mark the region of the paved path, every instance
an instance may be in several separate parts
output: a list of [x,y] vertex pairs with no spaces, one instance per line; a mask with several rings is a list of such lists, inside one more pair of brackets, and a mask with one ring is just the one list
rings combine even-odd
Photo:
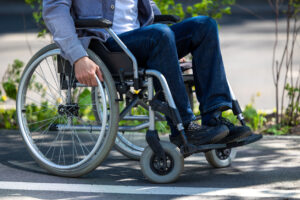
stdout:
[[0,134],[0,199],[121,199],[189,199],[249,199],[262,198],[279,199],[300,198],[300,138],[284,139],[265,139],[255,144],[245,147],[239,149],[238,156],[233,163],[231,167],[223,169],[215,169],[208,165],[202,154],[195,155],[185,160],[185,169],[178,181],[176,183],[164,185],[150,184],[142,175],[138,162],[129,160],[117,152],[113,150],[105,162],[94,171],[87,175],[80,178],[63,178],[50,175],[38,166],[32,159],[27,152],[22,142],[20,135],[1,131]]
[[[271,62],[272,64],[272,49],[274,41],[274,37],[273,33],[274,25],[271,20],[241,20],[235,19],[234,24],[227,23],[221,26],[220,35],[222,50],[227,73],[230,81],[237,97],[243,106],[250,102],[252,96],[259,92],[261,93],[261,97],[256,99],[256,107],[260,109],[271,110],[275,107],[274,89],[272,77]],[[27,34],[0,34],[0,77],[2,77],[7,65],[17,58],[22,60],[26,63],[34,53],[44,46],[49,43],[50,39],[37,39],[35,33],[31,33]],[[281,42],[285,39],[283,31],[283,26],[281,22],[280,28],[281,32],[279,38]],[[299,70],[297,65],[300,63],[300,57],[296,57],[295,64],[295,71]],[[300,44],[298,44],[294,54],[297,55],[300,53]]]

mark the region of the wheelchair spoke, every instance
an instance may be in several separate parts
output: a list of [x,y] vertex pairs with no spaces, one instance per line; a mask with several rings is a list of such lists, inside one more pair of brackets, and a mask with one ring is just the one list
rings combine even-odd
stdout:
[[[39,77],[41,77],[46,83],[50,91],[51,91],[50,86],[54,89],[54,92],[55,90],[57,94],[60,95],[60,92],[55,89],[53,85],[48,82],[43,76],[42,78],[42,74],[41,76],[37,71],[35,73],[39,75]],[[61,98],[63,97],[61,96],[60,96]]]
[[[61,133],[61,131],[58,131],[58,133],[56,137],[51,143],[51,145],[45,155],[46,157],[52,148],[53,146],[53,145],[55,142],[55,140],[56,142],[59,137]],[[53,159],[53,153],[51,159],[52,161]]]
[[62,156],[63,158],[63,162],[65,166],[65,160],[63,146],[63,141],[64,135],[63,133],[60,143],[60,151],[59,156],[58,163],[60,163],[61,155],[62,154],[63,154]]
[[[33,131],[32,130],[33,133],[39,131],[44,127],[46,127],[48,125],[48,126],[46,130],[45,130],[40,134],[42,135],[45,133],[43,132],[50,128],[53,123],[54,123],[57,118],[54,119],[49,122],[50,121],[47,122],[43,125],[39,127]],[[49,125],[47,124],[51,124]]]
[[[54,98],[55,96],[52,91],[50,87],[49,86],[50,83],[47,81],[47,85],[51,94],[53,95]],[[43,75],[45,81],[46,77],[45,79],[45,74],[41,66],[40,69]],[[58,92],[58,94],[59,94],[59,93]]]
[[[35,103],[39,103],[37,100],[32,98],[33,97],[27,96],[26,95],[27,98],[35,102]],[[57,104],[53,102],[48,99],[47,98],[47,102],[49,102],[55,105],[55,106],[59,106]],[[34,91],[35,93],[40,95],[40,97],[44,97],[38,93]],[[41,106],[43,105],[38,105]],[[54,98],[53,100],[55,100]]]
[[52,119],[56,119],[59,117],[55,116],[57,117],[54,117],[47,119],[35,122],[29,123],[26,124],[30,125],[35,124],[43,122],[48,121]]
[[[52,71],[52,67],[49,65],[48,58],[45,59],[47,64],[52,77],[55,82],[55,83],[57,87],[58,88],[59,88],[58,79],[57,75],[56,78],[54,76]],[[61,95],[61,91],[59,91],[60,93]],[[54,58],[52,57],[51,57],[52,59]]]

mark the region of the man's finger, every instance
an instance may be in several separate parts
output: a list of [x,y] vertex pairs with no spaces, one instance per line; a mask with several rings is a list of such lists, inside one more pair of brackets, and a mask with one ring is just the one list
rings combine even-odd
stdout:
[[79,77],[76,79],[80,82],[78,83],[84,84],[84,82],[82,78],[80,77]]
[[97,66],[96,70],[96,74],[100,80],[101,81],[103,82],[103,77],[101,72],[98,66]]
[[96,82],[96,80],[94,76],[92,77],[90,77],[89,82],[89,86],[93,86],[97,85]]
[[94,87],[98,86],[98,83],[95,77],[92,77],[94,78],[90,81],[92,81],[91,86],[95,86]]

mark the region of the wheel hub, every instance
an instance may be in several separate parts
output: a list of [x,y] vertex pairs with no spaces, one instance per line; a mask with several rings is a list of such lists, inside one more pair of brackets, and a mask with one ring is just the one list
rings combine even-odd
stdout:
[[166,155],[166,163],[163,163],[165,162],[157,157],[158,156],[153,155],[150,162],[150,166],[153,172],[160,175],[166,175],[170,172],[171,172],[174,166],[174,161],[172,157],[168,154],[165,151]]
[[222,160],[224,160],[228,159],[231,153],[231,149],[217,149],[216,152],[217,157]]
[[74,116],[78,116],[79,114],[78,115],[79,111],[79,107],[78,104],[74,103],[69,104],[63,105],[62,104],[58,106],[58,113],[61,115]]

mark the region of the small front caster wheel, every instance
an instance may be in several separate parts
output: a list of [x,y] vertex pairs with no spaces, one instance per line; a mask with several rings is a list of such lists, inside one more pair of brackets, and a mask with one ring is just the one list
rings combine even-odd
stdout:
[[167,161],[167,165],[166,168],[162,167],[162,163],[157,157],[149,146],[146,147],[141,156],[140,163],[142,171],[142,172],[146,178],[150,181],[154,183],[168,183],[176,181],[180,175],[183,170],[184,166],[184,160],[182,155],[180,152],[179,148],[173,144],[168,142],[161,141],[160,143],[163,148],[165,152]]
[[205,153],[206,160],[207,160],[209,164],[216,168],[222,168],[229,167],[236,156],[236,149],[232,149],[228,148],[230,149],[217,149],[209,151]]

